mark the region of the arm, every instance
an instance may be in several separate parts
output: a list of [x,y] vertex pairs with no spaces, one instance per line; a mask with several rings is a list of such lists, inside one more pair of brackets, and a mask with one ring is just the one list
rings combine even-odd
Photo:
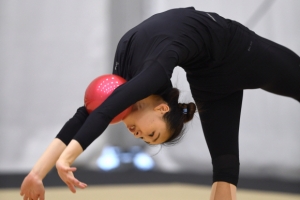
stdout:
[[113,93],[96,109],[92,112],[78,132],[59,158],[56,164],[56,167],[61,178],[68,186],[72,192],[76,192],[75,187],[86,186],[86,184],[82,183],[75,178],[72,173],[77,169],[73,167],[70,167],[76,158],[98,137],[99,137],[109,124],[109,123],[114,117],[125,109],[139,100],[157,92],[163,85],[171,83],[163,68],[159,65],[154,65],[146,68],[136,76],[124,84],[115,89]]
[[236,200],[236,186],[226,182],[214,182],[212,186],[210,200]]
[[42,181],[49,172],[52,169],[59,157],[66,147],[66,146],[79,129],[84,122],[88,115],[87,111],[84,107],[80,107],[77,111],[75,115],[66,123],[56,137],[51,143],[34,166],[30,172],[25,178],[21,186],[21,190],[20,194],[25,198],[34,199],[38,199],[43,200],[45,191]]
[[61,154],[64,150],[66,147],[66,145],[60,140],[56,138],[50,143],[50,144],[46,150],[34,166],[30,173],[35,175],[40,179],[42,180],[53,167]]
[[96,138],[98,138],[102,134],[109,124],[112,119],[124,110],[138,101],[147,97],[154,94],[167,84],[169,84],[170,80],[165,71],[163,67],[156,62],[153,62],[153,64],[144,68],[142,71],[124,84],[115,89],[113,93],[97,108],[93,111],[82,126],[73,139],[77,140],[81,146],[84,151]]
[[58,139],[54,139],[46,150],[34,166],[33,168],[23,181],[21,188],[20,195],[27,199],[27,198],[34,199],[40,198],[40,200],[44,200],[44,193],[45,195],[44,187],[42,181],[44,178],[53,167],[59,157],[63,151],[66,147],[66,146],[62,141]]
[[71,165],[75,160],[83,151],[82,147],[81,146],[76,140],[72,140],[67,147],[60,156],[56,163],[56,167],[59,175],[60,177],[74,194],[76,191],[75,187],[78,187],[83,189],[88,186],[85,183],[81,182],[74,177],[73,172],[77,170],[76,169],[75,167],[70,167]]
[[42,180],[51,169],[52,169],[59,157],[62,153],[66,147],[66,146],[70,141],[82,125],[87,117],[88,115],[86,110],[85,107],[80,107],[75,114],[63,127],[56,137],[49,146],[38,161],[37,162],[33,168],[30,173],[36,175],[38,178]]

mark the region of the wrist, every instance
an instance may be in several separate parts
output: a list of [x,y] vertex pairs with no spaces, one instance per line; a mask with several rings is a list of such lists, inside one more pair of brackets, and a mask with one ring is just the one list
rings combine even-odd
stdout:
[[72,165],[72,164],[75,160],[83,151],[82,147],[81,146],[76,140],[72,140],[66,148],[62,153],[59,158],[58,157],[57,163],[59,162],[63,164]]
[[60,157],[56,162],[56,168],[58,165],[71,166],[72,162]]
[[32,169],[28,175],[30,178],[35,179],[43,180],[45,176],[46,175],[42,174],[40,170]]

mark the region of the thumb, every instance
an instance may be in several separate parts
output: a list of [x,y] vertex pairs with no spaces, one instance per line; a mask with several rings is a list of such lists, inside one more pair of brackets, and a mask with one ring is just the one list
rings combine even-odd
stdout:
[[69,167],[65,169],[67,170],[65,171],[72,171],[73,172],[77,170],[77,168],[75,167]]

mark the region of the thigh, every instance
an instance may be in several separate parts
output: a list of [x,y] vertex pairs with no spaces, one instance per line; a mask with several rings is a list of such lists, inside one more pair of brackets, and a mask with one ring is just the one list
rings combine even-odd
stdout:
[[293,98],[300,101],[300,57],[289,49],[283,46],[273,42],[265,39],[261,39],[268,46],[264,54],[260,55],[259,59],[255,60],[252,67],[257,68],[257,73],[260,73],[264,76],[257,76],[263,79],[261,87],[262,89],[272,93],[289,97]]

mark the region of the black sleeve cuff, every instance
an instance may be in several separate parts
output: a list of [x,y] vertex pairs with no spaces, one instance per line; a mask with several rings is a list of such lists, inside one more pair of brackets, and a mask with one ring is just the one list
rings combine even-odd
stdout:
[[238,157],[234,155],[222,155],[224,156],[220,156],[212,160],[213,166],[213,182],[222,181],[230,183],[236,186],[237,186],[239,177],[239,167],[240,165]]
[[77,111],[73,117],[67,121],[60,131],[57,135],[56,138],[60,139],[63,143],[64,142],[67,146],[69,143],[73,138],[77,132],[81,127],[87,118],[89,114],[84,106],[83,106],[79,108],[78,107]]

